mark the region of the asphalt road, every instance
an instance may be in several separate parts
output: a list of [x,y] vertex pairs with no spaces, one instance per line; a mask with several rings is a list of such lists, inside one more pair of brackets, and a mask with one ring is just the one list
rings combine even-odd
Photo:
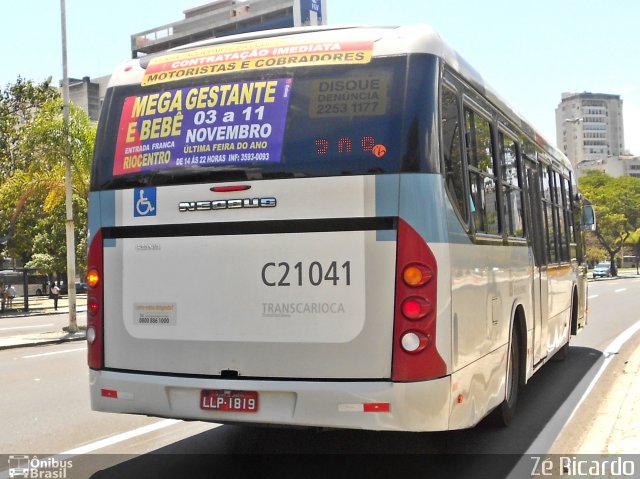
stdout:
[[[22,316],[6,316],[0,317],[0,338],[8,337],[27,334],[34,334],[58,331],[62,331],[63,327],[68,325],[68,314],[35,315],[26,317]],[[77,321],[78,325],[86,325],[86,312],[77,312]]]
[[[276,474],[280,477],[396,477],[400,471],[435,477],[506,477],[531,447],[550,448],[557,433],[548,434],[550,425],[558,419],[556,413],[569,397],[574,400],[580,385],[589,380],[603,359],[605,348],[618,334],[638,320],[640,278],[617,278],[590,282],[590,319],[588,327],[573,341],[567,361],[559,363],[551,362],[536,374],[520,394],[517,415],[510,427],[502,430],[483,423],[471,430],[436,433],[384,433],[380,432],[288,430],[163,420],[155,418],[106,414],[89,411],[85,344],[77,343],[0,351],[0,421],[0,454],[46,455],[67,452],[74,462],[67,477],[182,477],[264,477]],[[579,431],[581,424],[574,416],[572,427]],[[0,470],[5,468],[0,455]],[[541,442],[540,437],[550,436]]]

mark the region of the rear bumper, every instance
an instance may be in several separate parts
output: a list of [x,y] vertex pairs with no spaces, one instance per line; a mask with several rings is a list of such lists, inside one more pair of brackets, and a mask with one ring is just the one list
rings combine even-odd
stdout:
[[[439,431],[448,429],[451,382],[450,376],[430,381],[416,383],[370,382],[288,381],[268,380],[231,380],[192,378],[91,370],[90,375],[92,409],[99,411],[138,414],[201,421],[263,424],[398,431]],[[259,392],[259,410],[254,413],[222,412],[200,409],[200,392],[204,389],[246,390]],[[365,403],[384,406],[364,407]],[[102,390],[110,391],[103,395]]]

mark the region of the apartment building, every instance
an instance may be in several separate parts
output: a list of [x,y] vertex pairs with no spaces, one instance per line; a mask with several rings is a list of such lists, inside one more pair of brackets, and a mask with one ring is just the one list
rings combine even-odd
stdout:
[[563,93],[561,101],[556,110],[556,131],[558,148],[567,155],[578,172],[578,176],[588,169],[597,169],[605,171],[613,176],[620,176],[625,169],[622,158],[625,152],[624,141],[623,115],[622,111],[623,103],[619,95],[583,92],[584,93]]

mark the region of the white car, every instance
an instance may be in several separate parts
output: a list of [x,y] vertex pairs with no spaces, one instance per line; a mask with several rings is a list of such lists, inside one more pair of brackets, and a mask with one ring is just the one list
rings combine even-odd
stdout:
[[593,271],[593,278],[604,277],[611,277],[612,275],[611,270],[611,266],[610,262],[599,262],[595,267]]

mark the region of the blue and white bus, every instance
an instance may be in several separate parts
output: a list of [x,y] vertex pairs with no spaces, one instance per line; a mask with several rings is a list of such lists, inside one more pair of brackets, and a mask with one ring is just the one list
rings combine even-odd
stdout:
[[506,104],[460,56],[426,25],[394,28],[310,28],[260,32],[211,40],[125,62],[112,75],[99,125],[91,180],[88,316],[89,359],[92,406],[95,410],[206,421],[380,430],[429,431],[470,428],[493,411],[497,420],[508,425],[513,415],[519,390],[546,361],[566,354],[570,338],[586,323],[586,272],[578,222],[580,206],[570,162]]

